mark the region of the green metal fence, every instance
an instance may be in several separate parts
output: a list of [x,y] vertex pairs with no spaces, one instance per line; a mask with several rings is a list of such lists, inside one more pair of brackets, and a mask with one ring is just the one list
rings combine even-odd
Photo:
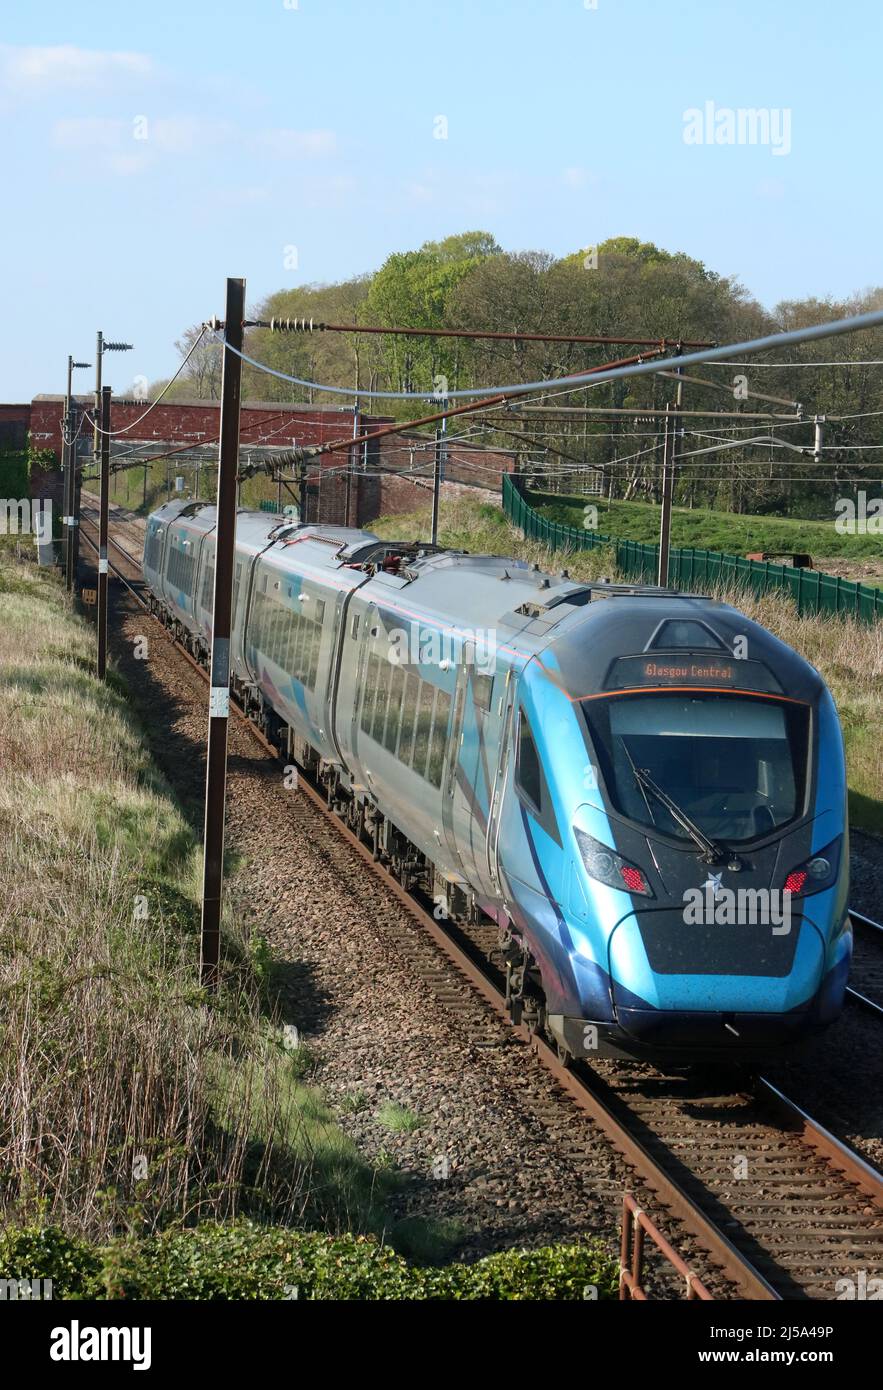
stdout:
[[[869,623],[883,616],[883,590],[818,571],[752,560],[722,552],[691,548],[671,548],[669,557],[668,584],[688,590],[702,589],[716,584],[743,585],[758,594],[768,590],[786,590],[795,600],[800,614],[847,614]],[[525,535],[555,549],[586,550],[609,546],[615,553],[617,568],[629,579],[643,583],[656,584],[659,545],[619,539],[548,520],[528,504],[517,482],[503,475],[503,506],[508,517]]]

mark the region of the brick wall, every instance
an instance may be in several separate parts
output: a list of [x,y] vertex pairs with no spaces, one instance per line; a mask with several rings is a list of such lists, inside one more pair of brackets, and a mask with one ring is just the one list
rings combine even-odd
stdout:
[[[241,410],[240,431],[242,444],[312,445],[349,437],[352,433],[352,411],[272,403],[244,403]],[[220,409],[219,402],[182,402],[159,403],[128,436],[131,440],[167,442],[175,446],[186,443],[207,444],[218,438]],[[60,451],[63,398],[59,396],[37,396],[30,405],[30,428],[36,446]],[[112,402],[112,429],[119,430],[133,423],[144,414],[147,404],[117,399]],[[370,427],[383,423],[390,417],[364,416],[363,423]],[[93,413],[93,396],[78,396],[76,401]]]
[[[380,442],[381,475],[376,502],[376,511],[366,512],[361,524],[367,524],[378,516],[406,513],[431,505],[434,446],[427,447],[427,436],[405,434],[390,436]],[[451,444],[447,446],[447,457],[441,495],[446,501],[465,496],[484,501],[499,501],[502,472],[511,472],[515,467],[515,455],[504,451]]]
[[[380,515],[412,511],[430,504],[433,457],[432,441],[425,434],[394,434],[369,446],[367,466],[350,480],[349,523],[366,527]],[[246,402],[241,409],[241,444],[299,445],[308,446],[349,438],[352,432],[352,410],[288,404]],[[219,428],[219,401],[162,402],[125,438],[141,442],[155,440],[157,445],[208,444],[216,440]],[[443,491],[444,497],[497,495],[501,488],[501,474],[515,468],[515,454],[449,443]],[[346,453],[342,451],[308,464],[305,519],[344,525],[346,513]],[[0,406],[0,449],[4,424],[24,434],[30,429],[34,446],[61,452],[62,396],[42,395],[29,404]],[[139,420],[147,404],[117,398],[112,405],[112,426],[116,431]],[[371,429],[389,421],[390,417],[362,416],[362,427]],[[76,400],[91,413],[94,397],[83,395]],[[413,471],[418,475],[416,481],[406,476]],[[83,436],[89,436],[89,425],[84,425]]]

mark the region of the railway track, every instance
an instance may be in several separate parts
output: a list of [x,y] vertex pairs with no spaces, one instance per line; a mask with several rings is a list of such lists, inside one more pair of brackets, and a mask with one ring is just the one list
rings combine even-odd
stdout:
[[862,988],[848,987],[847,996],[860,1006],[877,1014],[883,1014],[883,925],[851,908],[850,913],[854,935],[854,961],[853,974],[858,976]]
[[[497,928],[467,928],[439,920],[374,860],[371,851],[326,805],[324,796],[301,777],[302,791],[335,827],[370,871],[380,876],[436,951],[421,954],[421,979],[448,1008],[477,992],[488,1006],[539,1059],[552,1078],[546,1108],[550,1128],[560,1124],[563,1099],[591,1118],[633,1172],[652,1210],[705,1284],[726,1281],[731,1295],[760,1299],[844,1297],[878,1272],[883,1232],[883,1176],[764,1078],[731,1072],[679,1074],[651,1067],[602,1062],[566,1068],[545,1041],[509,1019],[501,975],[490,960]],[[110,568],[145,608],[137,555],[112,538],[112,549],[123,558]],[[265,751],[275,757],[277,751],[235,705],[236,712]],[[179,645],[182,655],[207,679],[204,669]],[[84,539],[95,547],[87,532],[92,519],[84,512]],[[875,926],[858,913],[863,935]],[[854,990],[855,998],[878,1008],[872,998]],[[139,544],[138,528],[129,522],[136,551]]]

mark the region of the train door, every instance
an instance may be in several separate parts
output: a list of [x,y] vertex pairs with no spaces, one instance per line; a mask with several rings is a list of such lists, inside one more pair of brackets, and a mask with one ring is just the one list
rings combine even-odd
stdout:
[[456,853],[470,883],[486,896],[495,894],[496,886],[490,871],[487,852],[488,825],[494,811],[493,800],[498,769],[501,734],[505,717],[508,675],[501,671],[485,672],[477,665],[474,643],[465,643],[458,673],[450,753],[447,765],[443,801],[445,839],[450,850]]
[[498,894],[501,888],[498,867],[498,845],[502,800],[507,777],[510,753],[513,743],[513,736],[515,682],[510,668],[503,678],[502,673],[496,678],[493,699],[495,742],[495,758],[484,850],[484,866],[494,894]]
[[471,884],[476,884],[476,867],[470,853],[470,822],[473,814],[469,793],[469,786],[475,744],[467,739],[470,664],[474,654],[473,644],[466,642],[464,646],[462,659],[458,669],[450,734],[442,785],[442,830],[450,861],[461,866],[465,878]]

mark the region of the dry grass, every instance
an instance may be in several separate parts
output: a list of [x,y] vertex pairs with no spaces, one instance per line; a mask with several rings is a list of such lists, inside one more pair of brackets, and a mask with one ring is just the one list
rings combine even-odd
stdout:
[[195,882],[200,863],[190,829],[152,766],[119,689],[100,686],[90,673],[94,637],[89,627],[67,611],[56,581],[0,552],[0,1208],[6,1221],[40,1218],[100,1239],[124,1228],[147,1232],[173,1219],[224,1218],[242,1211],[279,1220],[321,1219],[344,1229],[365,1199],[365,1167],[314,1094],[299,1084],[297,1070],[266,1014],[259,955],[228,929],[222,992],[209,997],[199,989]]
[[[499,506],[489,503],[476,503],[465,498],[441,503],[439,515],[439,541],[443,545],[477,554],[510,555],[555,573],[566,567],[573,578],[596,579],[605,576],[615,577],[615,559],[612,549],[605,547],[590,551],[553,550],[536,541],[524,539],[509,523]],[[412,512],[380,518],[368,528],[383,538],[401,540],[428,539],[430,535],[431,510],[428,506]]]

